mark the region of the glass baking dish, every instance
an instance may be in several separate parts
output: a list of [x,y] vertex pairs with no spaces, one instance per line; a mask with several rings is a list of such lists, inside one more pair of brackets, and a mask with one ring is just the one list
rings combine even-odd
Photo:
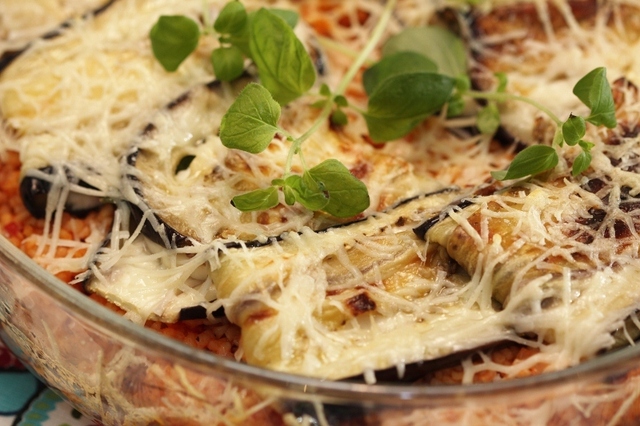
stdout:
[[455,425],[588,425],[637,424],[640,420],[640,347],[633,346],[611,352],[563,371],[485,384],[463,385],[371,385],[343,382],[330,382],[260,369],[198,350],[129,322],[49,274],[4,238],[0,238],[0,336],[30,370],[84,414],[106,424],[155,425]]

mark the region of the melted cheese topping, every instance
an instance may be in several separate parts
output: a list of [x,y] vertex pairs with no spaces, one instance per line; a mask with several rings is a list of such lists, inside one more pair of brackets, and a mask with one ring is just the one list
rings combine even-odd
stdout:
[[63,22],[71,19],[75,19],[106,4],[108,0],[71,0],[1,0],[0,5],[1,12],[0,17],[0,42],[0,58],[6,52],[10,52],[24,48],[29,42],[46,33],[54,30]]
[[[288,146],[278,138],[263,155],[255,156],[224,149],[218,141],[215,119],[198,123],[202,107],[182,116],[163,107],[189,89],[193,93],[213,77],[206,57],[217,41],[205,37],[196,53],[174,74],[165,73],[152,57],[147,32],[160,14],[183,13],[197,19],[202,12],[202,2],[118,0],[103,14],[74,22],[57,38],[38,40],[0,75],[1,147],[20,151],[24,174],[50,180],[56,195],[49,198],[46,218],[55,218],[41,243],[58,242],[59,213],[70,190],[118,200],[112,235],[91,266],[89,287],[125,309],[130,319],[141,323],[150,318],[175,321],[181,308],[202,305],[210,312],[223,305],[229,317],[242,327],[245,360],[264,367],[333,379],[362,374],[374,382],[374,370],[396,367],[401,374],[405,364],[438,357],[508,339],[540,350],[531,360],[555,369],[573,365],[614,344],[612,334],[639,305],[633,277],[639,269],[635,210],[623,204],[640,192],[635,136],[618,132],[618,145],[605,132],[588,134],[598,144],[588,178],[571,179],[565,175],[575,153],[568,151],[562,168],[548,181],[513,187],[493,195],[474,198],[474,206],[461,210],[446,208],[454,194],[435,196],[432,204],[407,212],[412,203],[378,213],[404,198],[453,184],[474,188],[507,163],[508,153],[498,148],[490,138],[468,131],[474,120],[433,117],[404,140],[376,148],[368,143],[364,121],[354,114],[340,133],[323,126],[304,146],[306,160],[312,164],[330,156],[341,160],[356,173],[363,172],[373,200],[368,221],[317,233],[326,223],[295,206],[264,213],[241,214],[227,204],[233,195],[268,184],[281,169]],[[512,92],[525,94],[545,104],[553,93],[552,109],[562,115],[582,112],[570,93],[575,80],[595,66],[606,64],[611,78],[624,75],[634,82],[638,68],[634,55],[618,55],[612,44],[632,52],[638,42],[636,22],[622,1],[584,23],[562,2],[557,2],[564,25],[557,26],[546,3],[536,2],[533,9],[539,22],[535,38],[519,27],[484,35],[471,41],[482,71],[508,70]],[[295,3],[304,19],[320,33],[349,48],[344,53],[324,39],[318,42],[327,53],[327,83],[332,86],[365,42],[383,6],[377,1],[337,2],[328,9],[323,1]],[[190,236],[192,246],[168,249],[150,242],[141,235],[142,225],[164,214],[198,226]],[[549,128],[533,111],[508,104],[503,115],[504,124],[527,142]],[[441,3],[405,0],[387,30],[390,35],[407,25],[431,22]],[[308,107],[318,98],[308,95],[285,109],[281,125],[295,135],[305,132],[317,112]],[[260,240],[287,232],[269,247],[231,249],[223,243],[251,237]],[[619,114],[631,128],[637,124],[637,106],[629,86]],[[134,150],[153,152],[151,166],[141,171],[126,160]],[[443,212],[441,221],[422,240],[413,233],[412,227]],[[125,201],[144,207],[142,220],[131,233]],[[361,104],[366,103],[357,79],[347,93]],[[84,189],[66,180],[66,170],[96,188]],[[176,163],[186,155],[195,155],[189,168],[176,173]],[[140,194],[158,190],[153,207]],[[207,10],[215,17],[223,3],[212,1]],[[151,138],[144,130],[150,122],[160,132]],[[467,366],[465,380],[470,381],[479,367]],[[604,189],[585,189],[590,183],[605,182]],[[49,176],[38,169],[52,165],[57,171]],[[617,238],[621,228],[631,233],[626,239]],[[464,270],[451,272],[455,260]],[[253,10],[261,2],[245,2]],[[215,182],[214,169],[224,177]],[[274,6],[293,6],[283,0]],[[523,365],[511,368],[514,376]]]
[[[492,73],[503,72],[508,76],[508,92],[525,96],[546,106],[564,121],[571,114],[587,116],[589,111],[572,92],[575,83],[594,68],[604,66],[611,81],[624,77],[636,84],[640,84],[640,63],[636,55],[630,55],[619,52],[632,52],[640,49],[640,4],[634,1],[617,0],[591,6],[586,4],[581,12],[579,2],[575,16],[568,2],[555,2],[551,5],[544,2],[513,2],[502,7],[479,12],[471,19],[469,31],[478,33],[471,45],[477,60],[474,65],[478,67],[478,79],[482,87],[489,88],[492,84]],[[510,101],[501,105],[501,118],[511,136],[527,144],[552,141],[555,128],[550,119],[536,108],[522,102]]]

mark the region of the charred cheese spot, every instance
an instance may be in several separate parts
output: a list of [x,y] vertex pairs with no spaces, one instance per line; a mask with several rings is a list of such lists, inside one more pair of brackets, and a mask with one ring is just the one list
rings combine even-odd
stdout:
[[367,292],[362,292],[350,298],[345,302],[353,316],[357,316],[368,312],[376,310],[376,304],[374,300],[370,298]]

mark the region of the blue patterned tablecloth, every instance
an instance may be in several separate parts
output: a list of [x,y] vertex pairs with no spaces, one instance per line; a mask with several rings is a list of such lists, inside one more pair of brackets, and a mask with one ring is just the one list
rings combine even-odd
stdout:
[[56,394],[44,385],[22,366],[17,358],[0,342],[0,426],[95,426],[95,423],[84,417]]

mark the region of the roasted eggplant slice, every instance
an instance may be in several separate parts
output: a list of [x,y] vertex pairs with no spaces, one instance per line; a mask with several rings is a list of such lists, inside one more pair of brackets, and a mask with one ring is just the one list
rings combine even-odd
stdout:
[[[278,135],[266,151],[258,155],[228,149],[222,145],[218,135],[221,119],[238,92],[252,78],[248,76],[232,84],[212,83],[194,88],[178,98],[158,113],[136,140],[123,164],[125,197],[131,203],[137,221],[146,221],[143,230],[148,237],[169,247],[179,247],[195,242],[209,244],[218,239],[243,242],[268,239],[290,231],[299,231],[306,226],[319,230],[347,221],[310,212],[298,205],[288,206],[283,204],[264,212],[244,213],[231,206],[232,196],[270,185],[272,180],[281,176],[287,156],[290,142]],[[368,212],[384,209],[401,200],[426,191],[435,190],[443,186],[425,175],[419,177],[408,162],[377,151],[368,144],[355,144],[327,124],[310,138],[304,145],[306,163],[314,165],[328,158],[336,158],[346,164],[368,187],[374,203]],[[302,98],[282,112],[281,125],[294,134],[301,134],[310,127],[318,111],[308,106],[314,100]]]
[[[258,244],[253,242],[239,244],[222,240],[207,246],[198,244],[167,250],[163,244],[156,243],[139,232],[144,222],[138,222],[138,229],[133,229],[130,237],[118,241],[110,238],[96,255],[83,283],[86,291],[98,294],[125,310],[129,318],[138,322],[150,319],[174,323],[177,319],[213,318],[227,311],[217,297],[218,285],[212,278],[221,259],[239,252],[266,253],[265,249],[272,244],[279,252],[283,240],[294,238],[290,235]],[[447,188],[432,194],[405,201],[381,216],[376,225],[371,224],[367,232],[390,233],[393,227],[406,228],[424,214],[429,215],[438,203],[459,196],[457,188]],[[391,276],[403,263],[420,261],[417,247],[413,247],[415,236],[410,232],[412,236],[400,245],[389,250],[396,250],[393,256],[390,252],[377,266],[376,271]],[[333,232],[348,235],[363,232],[362,225],[374,219],[368,219],[325,230],[315,235],[322,239],[332,238]],[[356,251],[352,256],[359,268],[371,274],[375,265],[369,264],[370,256]],[[333,269],[331,281],[340,281],[340,274],[348,274],[338,257],[325,262]],[[368,298],[356,290],[355,295],[348,302],[354,310],[367,310]],[[361,238],[376,238],[372,234]],[[304,238],[305,233],[300,233],[298,238]],[[390,229],[380,229],[375,226],[383,226]]]
[[[633,81],[639,73],[634,55],[621,55],[615,52],[634,51],[640,38],[640,25],[635,17],[640,13],[639,5],[626,2],[600,2],[593,0],[572,0],[565,2],[542,1],[509,2],[490,8],[476,7],[466,19],[467,27],[465,32],[471,35],[470,45],[473,50],[474,66],[472,77],[475,86],[483,90],[493,90],[497,81],[493,73],[504,72],[508,79],[507,92],[529,97],[547,107],[564,121],[571,113],[578,115],[588,112],[571,91],[578,80],[596,67],[605,66],[611,82],[624,75]],[[522,102],[510,101],[499,105],[501,111],[502,131],[498,134],[506,140],[529,145],[533,143],[551,143],[556,126],[548,117],[535,108]]]
[[[0,75],[0,144],[5,148],[19,152],[22,165],[22,193],[28,208],[38,217],[44,216],[43,209],[47,206],[61,208],[65,199],[46,201],[49,191],[60,189],[62,197],[68,191],[67,206],[74,212],[83,212],[106,199],[119,199],[119,156],[125,153],[131,141],[148,120],[151,113],[190,87],[212,79],[207,67],[209,54],[199,50],[184,62],[179,73],[168,73],[157,63],[148,45],[149,29],[161,14],[181,13],[197,18],[202,11],[202,4],[174,2],[138,2],[125,0],[110,2],[92,2],[97,6],[108,4],[107,8],[93,12],[92,19],[71,21],[60,31],[34,41],[31,46],[5,66]],[[3,7],[0,20],[12,17],[11,6]],[[104,36],[104,28],[110,28],[109,38]],[[24,16],[24,5],[15,3]],[[66,5],[75,11],[81,5]],[[58,5],[55,1],[38,4]],[[60,187],[65,179],[68,184],[65,188]],[[10,29],[12,21],[2,28]]]
[[210,274],[228,318],[242,328],[242,348],[249,363],[272,369],[331,379],[339,379],[363,374],[368,382],[376,381],[374,371],[445,356],[458,351],[479,347],[511,335],[491,307],[483,310],[466,303],[466,273],[455,273],[455,266],[444,252],[416,237],[412,228],[428,217],[439,215],[442,208],[461,195],[458,191],[445,191],[418,198],[360,222],[319,233],[309,232],[288,234],[281,242],[262,248],[228,250],[221,258],[221,265]]
[[180,319],[213,317],[220,308],[212,303],[216,298],[216,288],[212,285],[209,275],[211,267],[210,261],[215,258],[215,249],[198,248],[192,247],[186,250],[170,252],[162,245],[157,244],[140,234],[129,242],[113,242],[117,247],[111,247],[111,241],[102,248],[96,256],[84,283],[85,291],[98,294],[126,311],[125,316],[135,322],[142,324],[147,320],[157,320],[165,322],[174,322]]

